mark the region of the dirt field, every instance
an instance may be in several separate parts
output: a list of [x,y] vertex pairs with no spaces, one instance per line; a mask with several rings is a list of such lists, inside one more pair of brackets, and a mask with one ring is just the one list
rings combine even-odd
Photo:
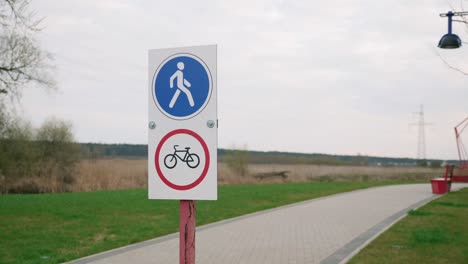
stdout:
[[[248,166],[248,172],[245,176],[240,176],[223,163],[218,164],[218,180],[219,184],[236,184],[259,183],[284,182],[327,181],[371,181],[406,180],[410,181],[421,180],[429,180],[432,178],[443,175],[444,169],[440,168],[436,169],[412,167],[378,167],[356,166],[332,166],[310,165],[282,165],[276,164],[266,165],[252,164]],[[100,160],[85,160],[80,162],[76,172],[75,181],[72,186],[72,191],[85,191],[117,189],[145,188],[147,185],[147,160],[115,159],[102,159]]]

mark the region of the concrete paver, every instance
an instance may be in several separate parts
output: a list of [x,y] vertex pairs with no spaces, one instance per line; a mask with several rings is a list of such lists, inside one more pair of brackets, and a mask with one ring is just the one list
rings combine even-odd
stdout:
[[[431,186],[427,184],[411,184],[379,187],[351,192],[307,201],[205,226],[197,229],[196,238],[196,262],[204,264],[219,263],[229,264],[288,263],[338,263],[343,261],[372,238],[396,221],[408,211],[425,203],[436,197],[431,192]],[[77,260],[72,264],[87,263],[101,264],[140,263],[178,263],[178,234],[173,234],[168,236]],[[454,184],[452,191],[468,185]]]

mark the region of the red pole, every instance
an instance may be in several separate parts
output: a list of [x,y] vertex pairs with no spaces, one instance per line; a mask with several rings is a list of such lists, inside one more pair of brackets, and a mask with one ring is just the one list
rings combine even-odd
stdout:
[[196,209],[194,200],[180,200],[180,223],[179,227],[180,231],[179,238],[179,264],[195,264],[195,238],[196,216]]
[[460,168],[463,168],[463,161],[462,154],[460,148],[461,148],[459,140],[460,135],[459,135],[457,127],[454,128],[455,131],[457,147],[458,154],[459,156]]

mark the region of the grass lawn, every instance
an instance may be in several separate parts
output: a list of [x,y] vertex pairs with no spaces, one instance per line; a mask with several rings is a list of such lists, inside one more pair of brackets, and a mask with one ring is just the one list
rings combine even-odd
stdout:
[[452,264],[457,263],[468,263],[468,189],[464,189],[460,191],[451,193],[435,200],[417,210],[411,211],[408,216],[380,236],[353,258],[349,263],[448,263]]
[[[0,263],[54,263],[67,261],[114,248],[176,232],[178,231],[178,201],[158,200],[147,200],[147,190],[126,190],[122,191],[103,191],[95,192],[33,195],[0,195]],[[197,226],[249,213],[317,197],[390,183],[380,182],[312,182],[301,183],[224,186],[219,187],[218,201],[197,201]]]

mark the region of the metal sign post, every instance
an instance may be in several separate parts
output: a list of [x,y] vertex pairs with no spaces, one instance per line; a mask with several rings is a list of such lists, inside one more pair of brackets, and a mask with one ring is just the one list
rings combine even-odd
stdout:
[[180,203],[179,241],[179,264],[195,264],[195,239],[196,217],[196,212],[195,201],[191,200],[181,200]]
[[195,200],[217,200],[217,47],[213,45],[180,48],[149,50],[149,112],[148,149],[148,194],[150,199],[173,199],[180,200],[180,263],[189,264],[195,263],[195,225],[196,213]]

